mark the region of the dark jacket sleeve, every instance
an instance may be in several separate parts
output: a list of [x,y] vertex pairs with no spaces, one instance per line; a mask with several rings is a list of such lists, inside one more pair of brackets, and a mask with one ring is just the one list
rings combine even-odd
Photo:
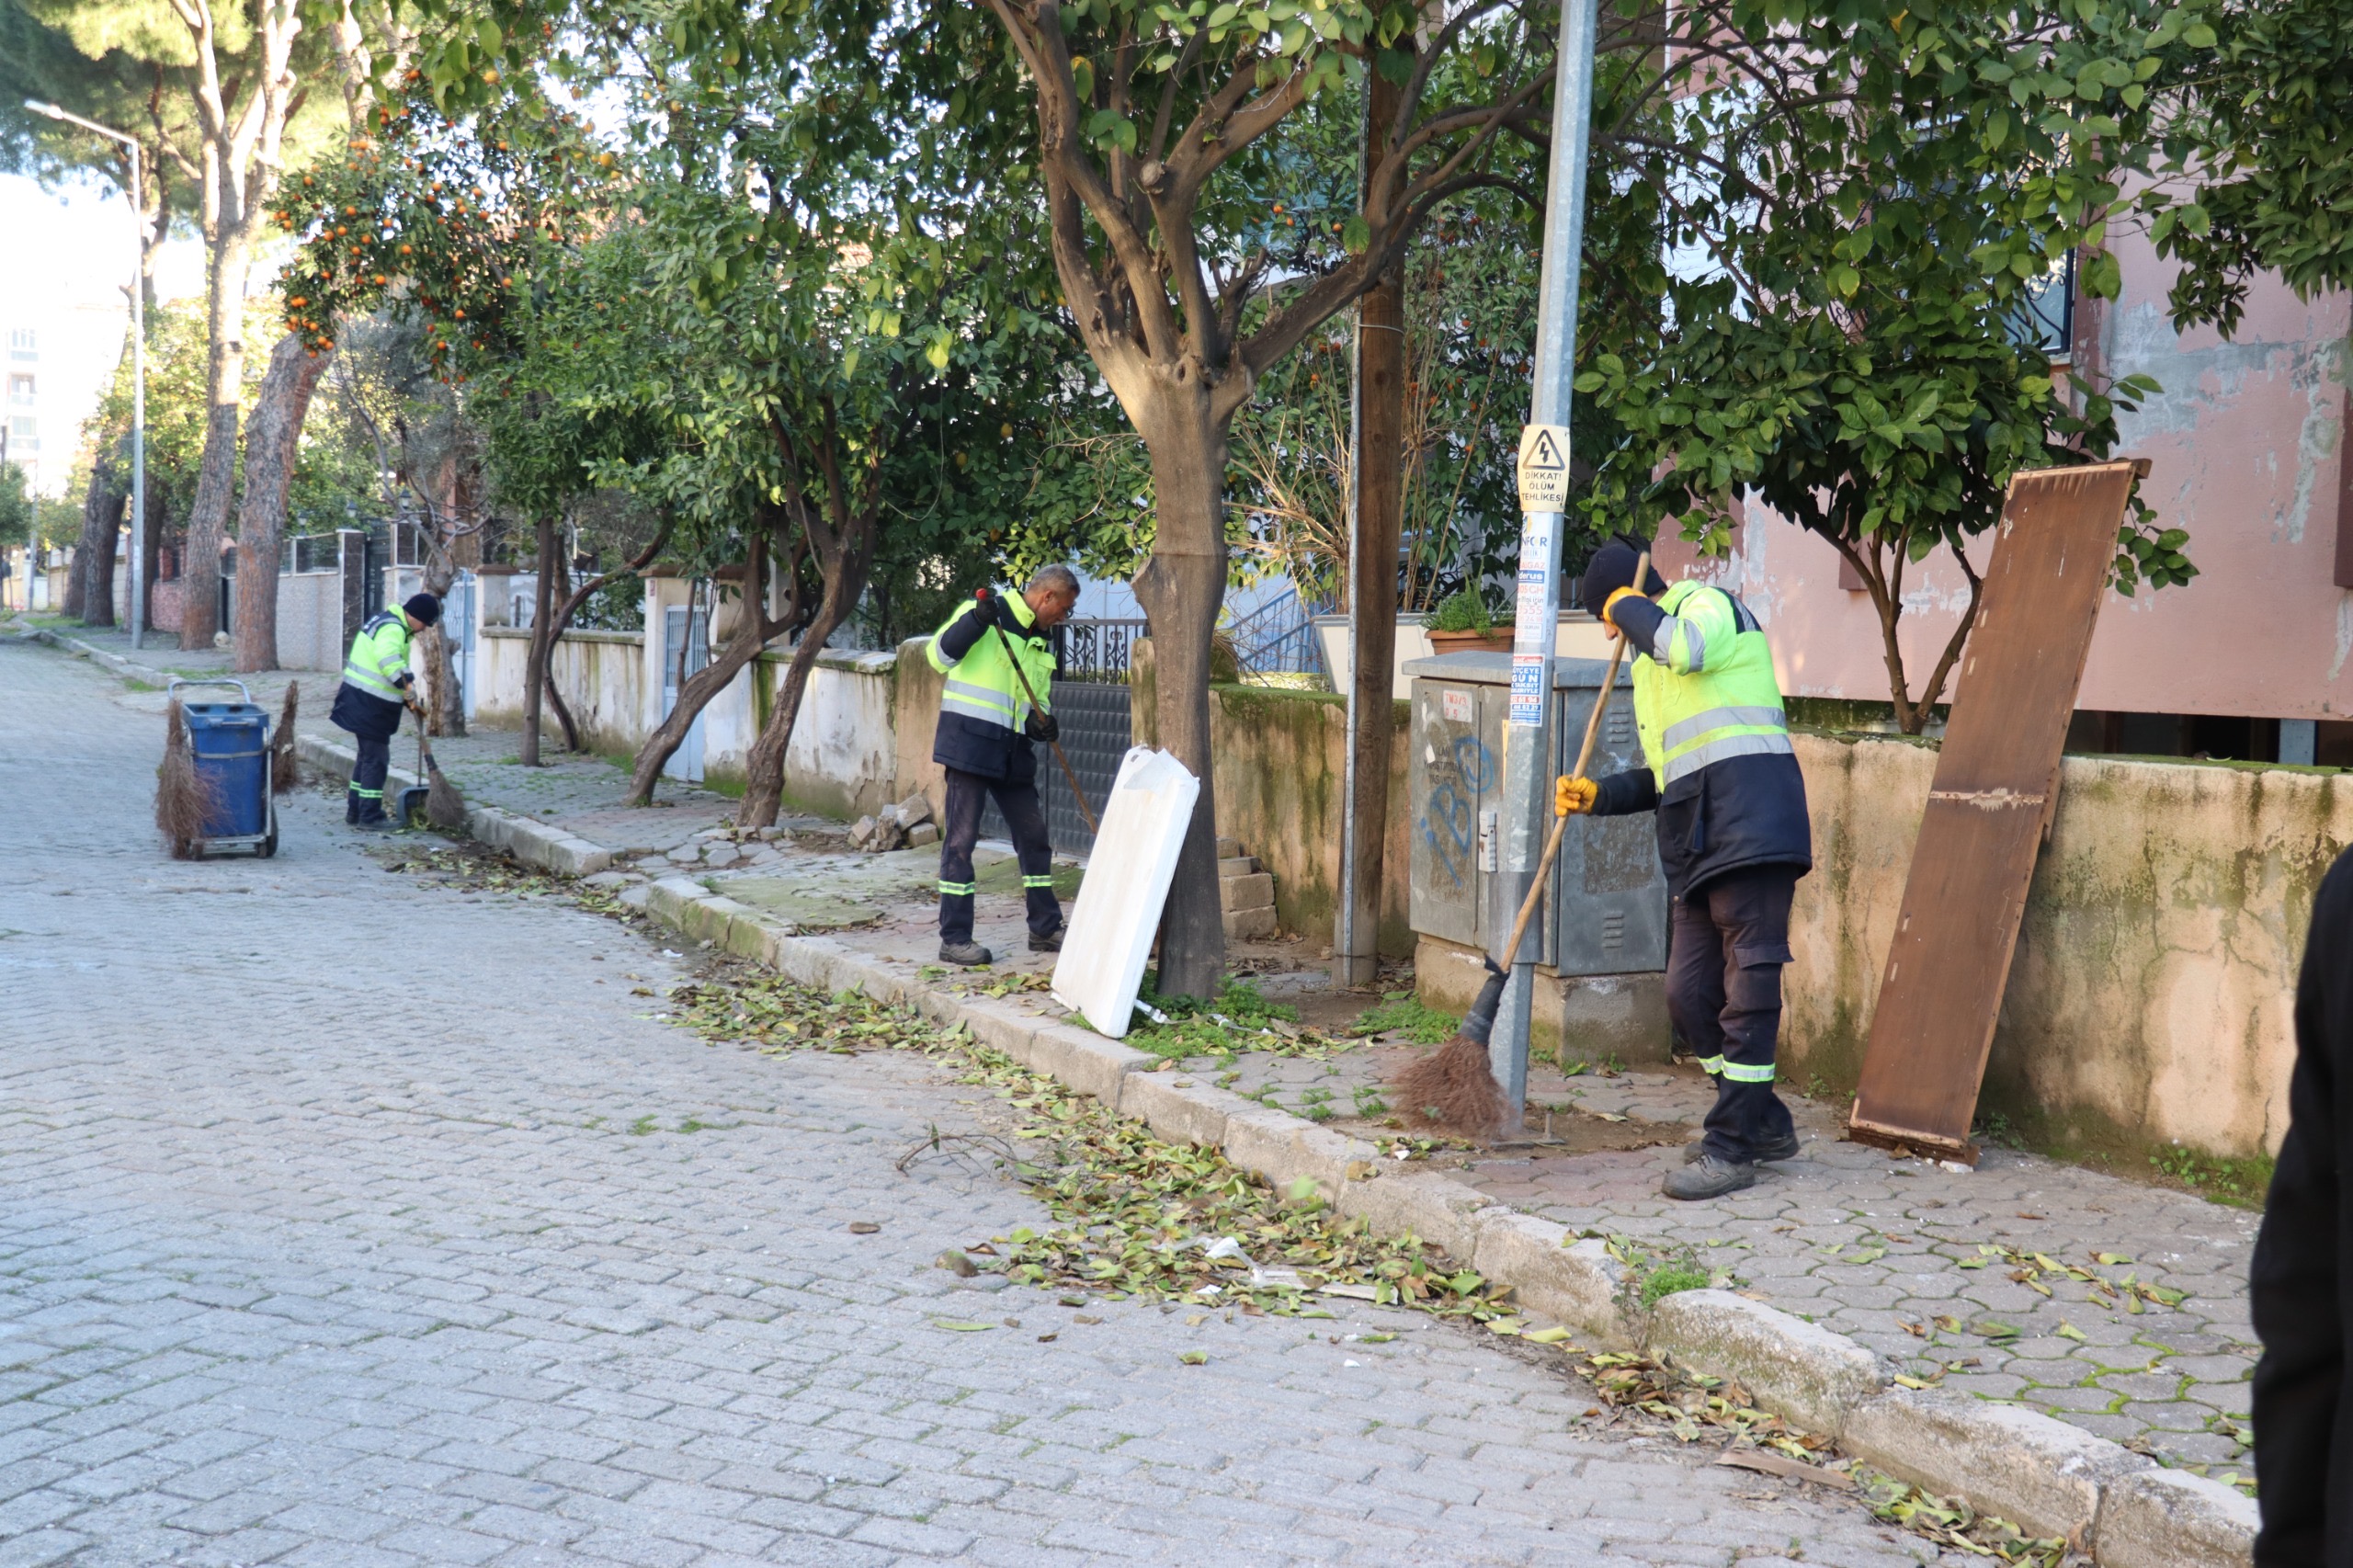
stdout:
[[2353,1455],[2340,1442],[2347,1307],[2340,1279],[2346,1241],[2341,1195],[2340,1089],[2353,1037],[2353,854],[2333,866],[2316,899],[2296,996],[2297,1052],[2290,1086],[2290,1122],[2278,1162],[2250,1270],[2253,1324],[2265,1348],[2253,1377],[2252,1400],[2261,1525],[2253,1557],[2259,1568],[2323,1563],[2344,1541],[2325,1542],[2332,1491],[2341,1506],[2353,1479]]
[[1632,814],[1654,811],[1660,801],[1654,777],[1648,768],[1637,768],[1609,776],[1597,781],[1598,792],[1591,814],[1597,816]]
[[1654,648],[1658,626],[1667,618],[1665,610],[1652,599],[1638,595],[1620,599],[1610,619],[1630,641],[1631,652],[1648,653]]
[[991,619],[978,600],[969,607],[938,636],[938,645],[942,655],[951,664],[961,660],[987,631]]

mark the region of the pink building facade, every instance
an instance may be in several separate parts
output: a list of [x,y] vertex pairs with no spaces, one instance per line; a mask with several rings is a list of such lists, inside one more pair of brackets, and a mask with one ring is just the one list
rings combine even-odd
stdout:
[[[2188,530],[2188,553],[2201,574],[2185,586],[2105,597],[2080,695],[2070,749],[2353,765],[2353,472],[2343,460],[2349,308],[2342,292],[2303,301],[2272,277],[2257,281],[2233,341],[2206,330],[2177,335],[2165,314],[2171,268],[2134,235],[2118,240],[2124,286],[2120,300],[2077,305],[2070,357],[2111,380],[2137,372],[2155,378],[2164,391],[2120,422],[2120,454],[2151,460],[2142,493],[2164,527]],[[1703,561],[1679,540],[1662,543],[1662,570],[1719,581],[1742,596],[1770,631],[1785,694],[1886,703],[1891,690],[1878,620],[1866,591],[1841,585],[1843,562],[1831,544],[1752,503],[1727,560]],[[1964,580],[1945,556],[1908,569],[1901,635],[1911,691],[1918,695],[1967,598]]]

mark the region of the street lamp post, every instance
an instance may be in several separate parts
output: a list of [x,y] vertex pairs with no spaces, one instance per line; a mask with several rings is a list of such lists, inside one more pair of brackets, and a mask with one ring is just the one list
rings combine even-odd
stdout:
[[[144,446],[145,424],[145,385],[143,300],[146,238],[142,206],[142,148],[137,138],[71,113],[53,104],[28,100],[26,107],[32,111],[76,126],[125,145],[130,151],[132,170],[128,201],[134,217],[135,253],[131,296],[134,376],[132,510],[128,582],[131,642],[134,650],[143,647],[144,626],[143,558],[146,524]],[[100,585],[97,591],[111,593],[111,584]]]

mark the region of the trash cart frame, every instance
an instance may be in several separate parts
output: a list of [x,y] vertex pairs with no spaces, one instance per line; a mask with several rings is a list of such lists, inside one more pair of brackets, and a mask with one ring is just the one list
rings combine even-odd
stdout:
[[[259,858],[273,858],[278,846],[279,827],[269,767],[266,759],[259,774],[264,831],[259,834],[198,837],[188,842],[195,858],[201,858],[213,853],[248,852]],[[226,677],[175,678],[167,687],[167,700],[176,700],[182,687],[224,686],[237,688],[245,706],[254,708],[260,716],[261,755],[267,759],[270,753],[271,729],[268,715],[254,703],[245,683]],[[197,753],[193,731],[189,737],[191,758],[201,771],[202,757]]]

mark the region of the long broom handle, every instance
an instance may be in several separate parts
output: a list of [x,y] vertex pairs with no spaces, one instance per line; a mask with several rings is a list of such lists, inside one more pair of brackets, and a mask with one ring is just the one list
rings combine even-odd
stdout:
[[[1543,850],[1532,883],[1521,905],[1501,960],[1507,968],[1514,960],[1542,895],[1545,882],[1563,841],[1568,815],[1558,814]],[[1584,778],[1596,746],[1603,714],[1615,690],[1615,678],[1627,646],[1627,637],[1622,631],[1614,640],[1607,674],[1588,722],[1571,777]],[[1633,578],[1638,590],[1647,579],[1650,559],[1647,550],[1639,555]]]
[[[1056,739],[1048,743],[1052,749],[1067,778],[1077,804],[1091,835],[1099,834],[1098,822],[1091,809],[1074,771]],[[990,623],[1033,709],[1041,712],[1050,710],[1039,702],[1035,692],[1002,626],[992,619]]]

